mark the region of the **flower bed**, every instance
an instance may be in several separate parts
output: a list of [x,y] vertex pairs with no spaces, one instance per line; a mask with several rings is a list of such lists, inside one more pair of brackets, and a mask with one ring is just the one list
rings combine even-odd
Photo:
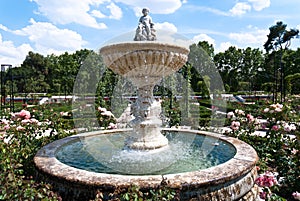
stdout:
[[246,142],[254,147],[260,158],[258,169],[261,174],[257,179],[256,184],[261,188],[260,198],[264,200],[300,200],[299,192],[300,188],[300,155],[299,114],[299,106],[290,101],[284,104],[266,104],[259,110],[254,111],[257,115],[255,118],[251,113],[247,113],[241,109],[237,109],[227,113],[229,131],[227,129],[227,135],[236,137]]
[[[299,129],[300,107],[298,103],[293,100],[283,104],[272,104],[260,105],[260,109],[255,108],[249,109],[244,105],[236,105],[236,110],[231,109],[227,116],[227,124],[228,126],[227,135],[236,137],[246,142],[254,147],[260,158],[257,168],[260,174],[256,181],[261,190],[260,197],[266,200],[300,200],[300,142]],[[61,200],[60,196],[55,192],[49,184],[39,182],[34,179],[35,172],[33,164],[33,158],[36,152],[43,146],[53,141],[71,135],[66,130],[71,129],[72,124],[69,123],[72,118],[71,112],[54,110],[50,107],[39,107],[41,106],[22,110],[16,113],[2,112],[0,125],[1,129],[0,151],[0,166],[1,170],[0,175],[1,188],[0,195],[0,200]],[[98,108],[98,118],[104,118],[103,125],[108,129],[115,120],[105,108]],[[125,192],[123,198],[132,198],[141,191],[135,191],[133,192]],[[168,196],[175,197],[175,192],[164,191]],[[257,135],[256,132],[261,132],[265,135]],[[101,201],[101,191],[98,196]],[[154,197],[159,194],[153,194]]]

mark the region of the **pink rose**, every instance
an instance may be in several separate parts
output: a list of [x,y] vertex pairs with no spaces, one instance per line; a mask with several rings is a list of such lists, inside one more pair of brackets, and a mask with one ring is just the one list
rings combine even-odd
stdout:
[[271,130],[278,131],[280,127],[279,125],[273,125],[271,129]]
[[260,198],[265,200],[267,197],[267,192],[260,192],[259,195]]
[[31,116],[29,111],[23,110],[21,110],[18,114],[18,116],[24,119],[30,119]]
[[240,126],[240,122],[236,121],[232,121],[231,123],[231,127],[230,125],[231,129],[236,130],[238,130]]
[[21,126],[19,126],[15,129],[18,131],[22,131],[26,129],[25,128]]
[[4,126],[4,130],[6,130],[10,129],[10,125],[8,124]]
[[246,116],[249,122],[253,122],[255,120],[253,116],[251,114],[247,114],[247,116]]
[[234,115],[235,117],[234,112],[230,111],[232,112],[228,112],[227,114],[227,118],[229,118],[229,119],[234,117]]
[[278,184],[278,182],[276,178],[273,173],[272,173],[268,171],[266,172],[265,173],[260,175],[255,181],[256,184],[261,187],[271,187]]
[[300,200],[300,193],[296,191],[297,192],[292,193],[292,197],[293,196],[295,200]]

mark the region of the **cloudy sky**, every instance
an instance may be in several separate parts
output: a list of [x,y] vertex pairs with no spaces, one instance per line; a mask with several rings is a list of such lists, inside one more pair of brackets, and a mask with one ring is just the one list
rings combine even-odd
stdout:
[[[0,0],[0,63],[18,66],[23,62],[29,51],[45,55],[54,54],[58,55],[67,51],[71,53],[84,48],[98,50],[105,42],[124,34],[133,32],[136,28],[143,7],[148,7],[156,29],[168,30],[195,42],[205,40],[214,45],[216,52],[223,51],[230,46],[236,46],[241,48],[250,47],[263,49],[263,45],[269,32],[269,27],[273,25],[278,21],[282,21],[288,25],[288,29],[295,28],[300,29],[300,0]],[[293,39],[291,49],[300,48],[300,39]]]

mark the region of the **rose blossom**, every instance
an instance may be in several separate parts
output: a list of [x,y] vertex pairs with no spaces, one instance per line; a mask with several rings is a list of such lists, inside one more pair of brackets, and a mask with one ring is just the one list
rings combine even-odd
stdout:
[[295,155],[298,151],[297,149],[293,148],[294,149],[290,152]]
[[281,112],[283,110],[280,108],[275,108],[275,110],[273,111],[277,112]]
[[11,115],[13,119],[17,118],[24,119],[30,119],[31,116],[29,111],[27,111],[23,109],[24,110],[19,111],[21,112],[16,113],[12,113]]
[[111,113],[113,112],[108,111],[104,111],[100,113],[102,114],[101,115],[110,117],[114,117],[115,116]]
[[31,123],[30,119],[25,119],[20,122],[23,124]]
[[228,119],[235,117],[234,112],[230,111],[232,112],[228,112],[227,114],[227,118],[230,118]]
[[29,111],[23,110],[21,110],[21,111],[18,115],[23,118],[26,119],[30,119],[31,116]]
[[266,171],[268,172],[264,172],[266,173],[260,175],[255,181],[256,184],[261,187],[271,187],[278,184],[278,182],[275,176],[272,172]]
[[290,124],[286,123],[284,125],[284,131],[288,132],[296,130],[296,126],[294,124],[288,125]]
[[271,130],[278,131],[280,127],[279,125],[273,125],[271,129]]
[[15,129],[18,131],[22,131],[26,129],[25,128],[21,126],[19,126]]
[[267,198],[267,192],[259,192],[259,197],[264,200]]
[[296,124],[291,124],[290,127],[291,130],[294,131],[297,129],[295,125]]
[[108,128],[111,129],[116,129],[117,127],[117,125],[111,122],[111,124],[110,122]]
[[98,111],[102,112],[106,112],[107,111],[106,108],[103,108],[99,106],[98,109]]
[[283,105],[278,103],[275,104],[273,104],[269,106],[275,109],[277,108],[282,109],[283,107]]
[[292,197],[293,196],[295,200],[300,200],[300,193],[296,191],[297,192],[292,193]]
[[10,125],[8,124],[4,126],[4,130],[8,130],[10,127]]
[[253,122],[255,120],[253,116],[251,114],[247,114],[247,116],[246,116],[249,122]]
[[244,111],[242,110],[237,109],[236,108],[235,113],[241,115],[245,115]]
[[38,124],[40,122],[36,119],[32,118],[31,120],[30,118],[30,122],[34,124]]
[[231,123],[231,127],[230,125],[231,129],[236,130],[238,130],[240,126],[240,122],[236,121],[232,121]]

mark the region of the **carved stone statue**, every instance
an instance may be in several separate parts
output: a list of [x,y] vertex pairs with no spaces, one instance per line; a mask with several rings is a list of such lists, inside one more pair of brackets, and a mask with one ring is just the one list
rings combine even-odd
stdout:
[[152,19],[149,15],[149,9],[145,8],[144,7],[142,11],[143,15],[143,16],[140,17],[138,27],[136,30],[136,34],[134,40],[135,41],[144,41],[149,40],[147,41],[152,41],[156,40],[156,35],[155,33],[156,31],[153,26],[154,26],[154,22],[153,24]]

